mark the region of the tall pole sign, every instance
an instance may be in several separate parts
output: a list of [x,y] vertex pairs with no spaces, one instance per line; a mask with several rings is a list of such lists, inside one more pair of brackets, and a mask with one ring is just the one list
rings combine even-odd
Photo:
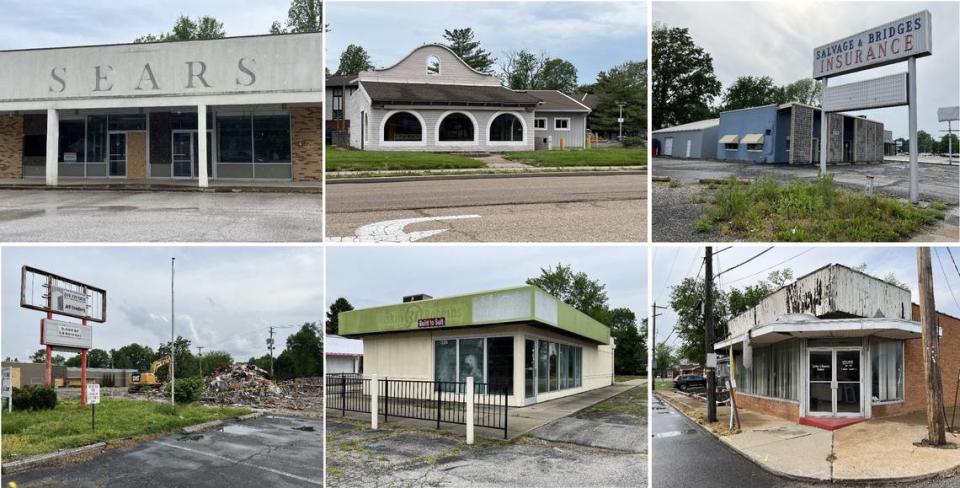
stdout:
[[[87,405],[87,352],[92,348],[93,334],[88,322],[104,323],[106,319],[106,290],[29,266],[23,266],[21,272],[21,307],[44,312],[46,317],[40,320],[40,342],[45,348],[45,384],[53,387],[52,366],[52,354],[55,349],[81,354],[81,405]],[[55,315],[81,319],[80,323],[54,319]]]
[[[829,113],[833,111],[863,109],[908,104],[910,167],[910,202],[915,203],[919,202],[917,134],[916,59],[932,54],[932,15],[927,9],[919,12],[820,46],[813,50],[813,78],[820,81],[823,88],[820,143],[820,176],[826,175],[826,164],[828,160]],[[906,82],[907,93],[904,101],[902,86],[902,75],[835,87],[828,86],[828,78],[904,61],[908,63]],[[850,93],[860,93],[859,97],[851,100]]]

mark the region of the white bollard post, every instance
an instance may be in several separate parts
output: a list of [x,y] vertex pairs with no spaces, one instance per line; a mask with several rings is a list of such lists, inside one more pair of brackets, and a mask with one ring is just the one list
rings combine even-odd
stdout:
[[466,440],[468,445],[474,444],[474,378],[471,376],[467,376],[466,381]]
[[378,429],[378,407],[379,385],[377,375],[373,374],[370,379],[370,399],[371,421],[371,427],[374,431]]

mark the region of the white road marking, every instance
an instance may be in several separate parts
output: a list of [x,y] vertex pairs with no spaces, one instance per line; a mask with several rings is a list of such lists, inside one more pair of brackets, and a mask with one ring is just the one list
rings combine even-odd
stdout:
[[210,457],[236,464],[240,464],[273,473],[282,476],[291,478],[319,486],[323,486],[322,480],[316,480],[296,475],[271,468],[236,460],[226,457],[182,446],[175,445],[160,441],[155,442],[164,446]]
[[357,228],[353,237],[327,237],[328,242],[412,242],[445,232],[447,229],[430,230],[407,233],[402,230],[408,225],[423,222],[480,218],[480,215],[457,215],[453,216],[441,216],[388,220],[362,226]]

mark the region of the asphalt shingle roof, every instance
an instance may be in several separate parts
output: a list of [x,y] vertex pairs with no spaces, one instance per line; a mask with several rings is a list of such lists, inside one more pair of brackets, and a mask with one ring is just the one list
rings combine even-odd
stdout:
[[526,93],[533,95],[544,102],[536,108],[539,110],[548,111],[563,111],[588,112],[589,109],[577,101],[556,90],[527,90]]
[[363,81],[362,86],[374,103],[411,104],[442,105],[479,105],[524,106],[535,107],[540,103],[540,99],[530,94],[514,91],[498,86],[482,86],[448,85],[425,83],[400,83]]

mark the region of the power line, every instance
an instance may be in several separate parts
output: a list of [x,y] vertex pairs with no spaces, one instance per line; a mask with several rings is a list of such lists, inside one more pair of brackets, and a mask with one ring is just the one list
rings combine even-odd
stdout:
[[774,248],[774,246],[771,246],[757,254],[738,264],[726,270],[722,271],[714,276],[716,278],[730,271],[750,262],[755,259],[768,252]]
[[738,282],[752,277],[762,273],[786,263],[802,255],[815,249],[816,248],[811,247],[806,250],[799,253],[793,256],[773,265],[762,270],[747,276],[731,281],[727,283],[728,286]]
[[[673,269],[682,248],[678,247],[677,246],[676,250],[673,261],[672,261],[668,272],[666,276],[667,277],[667,281],[669,284]],[[666,287],[660,290],[660,293],[655,301],[659,301],[663,294]]]
[[941,259],[939,250],[936,248],[934,248],[934,253],[936,256],[942,272],[944,275],[944,279],[948,287],[949,292],[955,303],[958,309],[960,309],[960,301],[958,301],[950,283],[949,279],[946,278],[946,273]]
[[958,267],[956,262],[952,254],[951,248],[948,247],[946,248],[957,272],[959,277],[960,275],[960,267]]

